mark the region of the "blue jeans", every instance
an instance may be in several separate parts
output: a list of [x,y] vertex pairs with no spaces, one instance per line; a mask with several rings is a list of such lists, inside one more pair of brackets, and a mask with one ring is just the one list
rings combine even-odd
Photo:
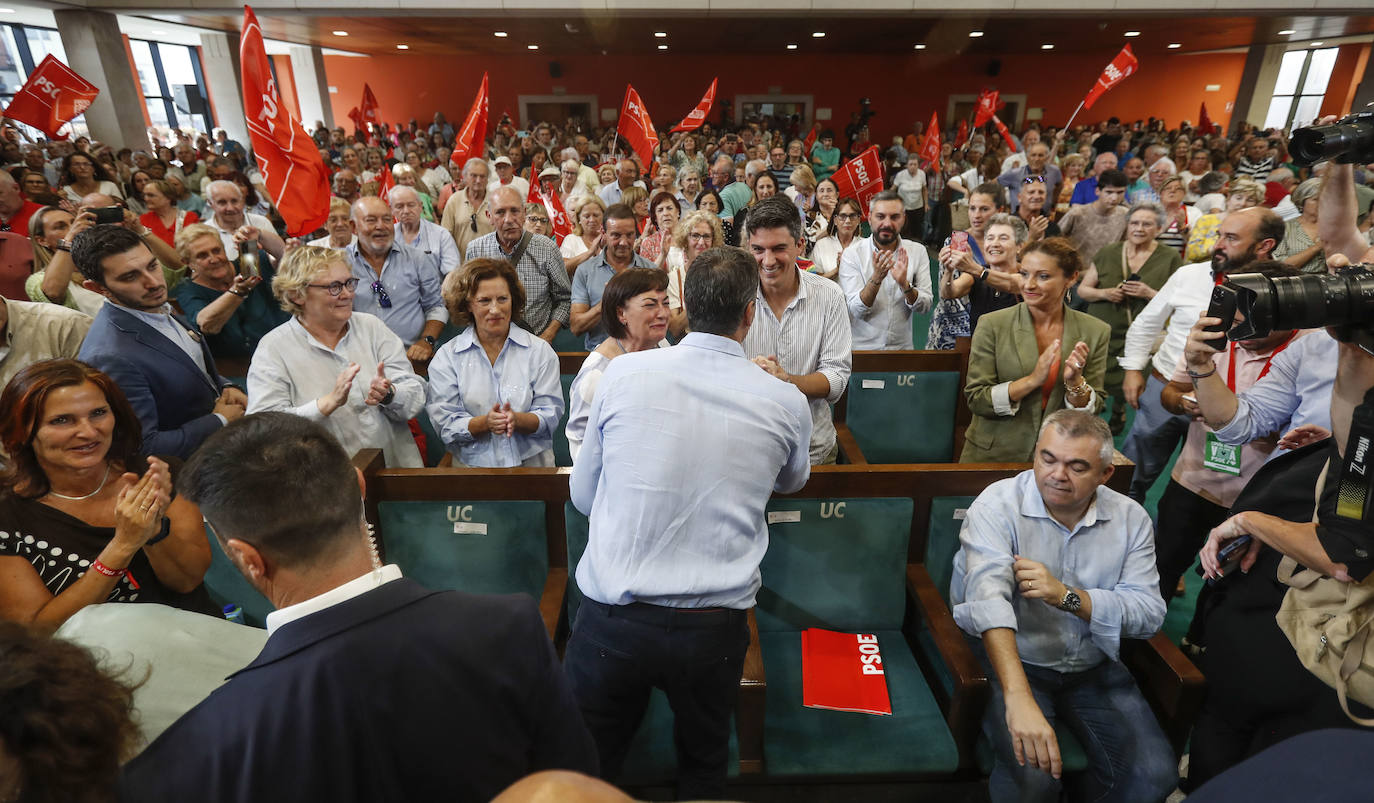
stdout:
[[1121,448],[1122,453],[1136,465],[1128,495],[1143,506],[1148,492],[1165,468],[1182,439],[1186,436],[1190,420],[1187,416],[1173,414],[1162,407],[1161,392],[1166,384],[1151,373],[1139,398],[1139,406],[1131,429]]
[[[1036,703],[1051,725],[1062,722],[1083,744],[1089,766],[1073,799],[1106,803],[1161,803],[1177,785],[1177,760],[1150,707],[1137,688],[1131,674],[1121,663],[1109,660],[1083,672],[1065,673],[1023,664]],[[982,731],[993,747],[995,759],[988,790],[993,803],[1023,803],[1058,803],[1063,784],[1044,771],[1016,763],[1006,720],[1006,707],[1002,688],[979,640],[971,640],[974,652],[987,670],[992,692],[983,722]]]
[[602,777],[613,782],[620,775],[628,749],[644,715],[652,688],[664,689],[674,714],[674,739],[678,762],[678,799],[712,799],[724,797],[727,774],[729,731],[749,640],[746,611],[673,609],[643,604],[612,606],[583,598],[564,657],[564,670],[587,726],[597,744]]

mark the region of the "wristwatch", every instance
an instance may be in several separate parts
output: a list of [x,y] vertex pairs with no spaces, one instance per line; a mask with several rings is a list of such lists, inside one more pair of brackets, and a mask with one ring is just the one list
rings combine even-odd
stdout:
[[1056,607],[1061,610],[1073,613],[1080,611],[1082,603],[1081,598],[1074,590],[1066,586],[1066,590],[1063,597]]
[[990,272],[990,268],[985,267],[979,276],[979,280],[985,281]]
[[433,348],[436,346],[437,341],[434,336],[425,335],[422,339]]

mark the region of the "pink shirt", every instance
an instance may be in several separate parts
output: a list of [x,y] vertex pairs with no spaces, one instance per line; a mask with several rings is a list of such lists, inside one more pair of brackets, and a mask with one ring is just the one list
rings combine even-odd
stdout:
[[[1205,438],[1210,429],[1203,421],[1195,421],[1190,424],[1185,444],[1173,468],[1170,478],[1192,492],[1220,506],[1229,508],[1248,481],[1265,462],[1277,446],[1275,434],[1244,444],[1241,448],[1240,475],[1236,476],[1204,467]],[[1233,392],[1243,391],[1258,381],[1276,350],[1255,353],[1233,342],[1228,349],[1213,356],[1217,371],[1225,381],[1231,377],[1230,363],[1233,356],[1236,361]],[[1190,383],[1185,364],[1181,360],[1171,379],[1176,382]],[[1316,330],[1300,330],[1288,342],[1288,346]]]

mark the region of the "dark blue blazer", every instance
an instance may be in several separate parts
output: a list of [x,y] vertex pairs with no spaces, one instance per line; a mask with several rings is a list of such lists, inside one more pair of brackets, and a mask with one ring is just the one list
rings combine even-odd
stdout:
[[431,591],[410,580],[401,579],[278,628],[256,660],[176,722],[122,771],[120,797],[126,801],[381,803],[385,801],[486,801],[526,774],[545,769],[568,769],[595,775],[598,767],[595,747],[569,689],[535,603],[526,595],[497,596]]
[[[223,425],[211,411],[227,382],[218,374],[207,344],[202,340],[200,344],[208,377],[178,345],[131,313],[112,303],[105,303],[96,316],[79,353],[79,359],[109,375],[122,389],[143,427],[142,452],[146,454],[189,458],[204,440]],[[181,316],[172,315],[179,325],[195,331]]]

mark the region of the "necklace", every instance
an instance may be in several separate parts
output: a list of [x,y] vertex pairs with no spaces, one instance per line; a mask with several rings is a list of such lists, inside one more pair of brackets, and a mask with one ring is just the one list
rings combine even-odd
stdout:
[[614,338],[617,345],[621,350],[622,354],[629,353],[622,342],[619,338]]
[[82,496],[70,496],[62,494],[52,490],[49,491],[49,495],[62,499],[70,501],[80,501],[91,498],[100,492],[103,488],[108,478],[111,468],[110,464],[107,463],[106,470],[100,483],[94,491]]

